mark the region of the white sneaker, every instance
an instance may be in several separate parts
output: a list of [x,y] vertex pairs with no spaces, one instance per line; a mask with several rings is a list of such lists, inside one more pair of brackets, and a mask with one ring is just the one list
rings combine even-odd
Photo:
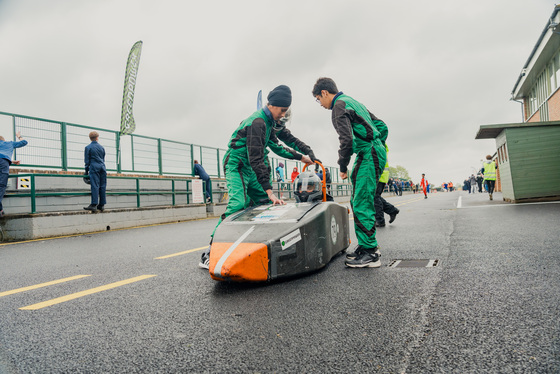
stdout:
[[204,253],[201,255],[201,259],[198,265],[200,268],[204,269],[209,270],[209,255],[210,254]]

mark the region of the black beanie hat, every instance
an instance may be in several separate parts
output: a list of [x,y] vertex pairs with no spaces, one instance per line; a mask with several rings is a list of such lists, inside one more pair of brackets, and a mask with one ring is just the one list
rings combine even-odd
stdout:
[[285,85],[280,85],[272,90],[267,97],[268,103],[273,106],[282,107],[290,107],[292,99],[291,91],[289,87]]

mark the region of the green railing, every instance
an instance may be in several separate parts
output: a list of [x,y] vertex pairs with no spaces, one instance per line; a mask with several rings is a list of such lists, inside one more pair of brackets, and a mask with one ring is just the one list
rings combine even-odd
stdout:
[[[133,134],[121,137],[117,131],[4,112],[0,112],[0,134],[8,140],[10,132],[15,140],[15,134],[19,131],[30,144],[25,147],[14,150],[14,160],[21,160],[21,167],[49,168],[67,171],[84,169],[84,147],[90,143],[88,132],[95,130],[100,134],[99,142],[103,145],[106,151],[106,167],[108,171],[122,173],[194,176],[193,163],[197,159],[211,177],[224,178],[222,162],[226,150],[217,148]],[[301,172],[303,164],[298,161],[268,157],[273,173],[280,162],[284,163],[284,178],[287,179],[295,166]],[[337,167],[328,167],[334,183],[340,182]]]
[[[135,196],[136,200],[135,207],[143,207],[141,196],[160,195],[169,195],[172,200],[160,205],[183,205],[192,203],[192,179],[166,178],[134,177],[118,176],[108,176],[108,188],[106,194],[108,196]],[[45,197],[56,197],[91,196],[89,186],[82,182],[83,176],[72,174],[65,175],[61,174],[11,174],[8,178],[20,180],[24,179],[28,180],[26,189],[19,188],[15,191],[9,190],[5,196],[4,201],[14,198],[30,198],[30,210],[26,213],[37,213],[37,199]],[[44,186],[38,186],[38,181],[42,178],[72,178],[78,180],[84,187],[67,187],[70,183],[64,183],[65,188],[58,188],[46,185]],[[150,188],[141,182],[158,182],[162,184],[167,183],[171,185],[167,188]],[[132,188],[117,186],[109,181],[116,181],[117,180],[130,182],[135,186]],[[119,208],[130,207],[130,203],[126,204],[113,203],[111,202],[108,207],[115,208]],[[185,196],[184,201],[178,202],[178,196]],[[76,205],[75,210],[82,210],[82,205]],[[59,205],[49,204],[45,206],[51,206],[59,208]],[[153,206],[158,204],[145,204],[144,206]],[[89,205],[89,199],[87,199],[84,203]],[[62,209],[67,211],[74,209]],[[203,192],[205,186],[203,181]]]
[[[89,186],[82,182],[83,175],[75,174],[28,174],[10,174],[9,179],[16,179],[16,190],[10,190],[5,194],[4,203],[8,211],[15,210],[9,206],[12,198],[29,198],[29,208],[24,211],[20,208],[18,213],[36,213],[39,211],[37,201],[42,198],[57,197],[74,197],[87,196],[88,198],[69,206],[61,203],[46,203],[42,206],[50,208],[40,210],[44,212],[82,210],[82,206],[89,204],[89,197],[91,194]],[[135,196],[133,207],[170,205],[174,206],[179,205],[192,204],[192,179],[167,177],[161,178],[114,176],[108,176],[106,196]],[[295,198],[291,183],[273,182],[273,189],[277,196],[290,200]],[[333,197],[350,196],[352,186],[348,184],[332,183],[329,192]],[[227,189],[211,189],[211,201],[224,203],[228,201]],[[155,196],[157,195],[166,195],[171,197],[171,201],[165,201],[160,204],[147,204],[142,202],[142,196]],[[131,201],[121,202],[108,200],[108,208],[122,208],[131,207]],[[60,183],[51,182],[54,178],[73,179],[73,181]],[[150,188],[149,184],[160,183],[157,188]],[[128,187],[118,182],[129,182]],[[44,179],[48,179],[50,183],[44,183]],[[203,191],[206,189],[203,181]],[[165,183],[168,187],[162,187]]]

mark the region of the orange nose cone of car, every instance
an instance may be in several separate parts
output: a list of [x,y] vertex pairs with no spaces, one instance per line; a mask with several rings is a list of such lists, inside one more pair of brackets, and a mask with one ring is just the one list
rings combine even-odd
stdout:
[[241,243],[234,247],[235,243],[213,243],[211,247],[209,269],[210,275],[215,280],[226,280],[239,282],[248,281],[246,282],[265,281],[268,279],[268,252],[266,244],[260,243]]

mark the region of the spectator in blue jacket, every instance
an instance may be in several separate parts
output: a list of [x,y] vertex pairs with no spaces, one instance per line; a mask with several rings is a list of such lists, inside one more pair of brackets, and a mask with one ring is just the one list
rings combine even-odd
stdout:
[[20,132],[16,132],[16,137],[20,140],[16,142],[12,141],[6,141],[4,137],[0,135],[0,217],[4,216],[2,201],[6,191],[9,174],[9,168],[11,164],[19,165],[20,161],[12,161],[11,159],[14,149],[17,148],[23,147],[29,143],[22,138]]
[[99,134],[95,131],[93,131],[88,134],[91,142],[88,146],[85,147],[85,154],[84,158],[85,162],[85,174],[90,176],[91,196],[91,204],[87,207],[83,209],[95,212],[98,210],[102,212],[106,203],[106,182],[107,184],[105,161],[105,148],[98,143]]
[[203,180],[206,188],[205,193],[206,202],[209,203],[211,202],[211,184],[210,177],[202,166],[203,165],[199,164],[198,160],[194,160],[194,174],[199,176],[199,178]]

